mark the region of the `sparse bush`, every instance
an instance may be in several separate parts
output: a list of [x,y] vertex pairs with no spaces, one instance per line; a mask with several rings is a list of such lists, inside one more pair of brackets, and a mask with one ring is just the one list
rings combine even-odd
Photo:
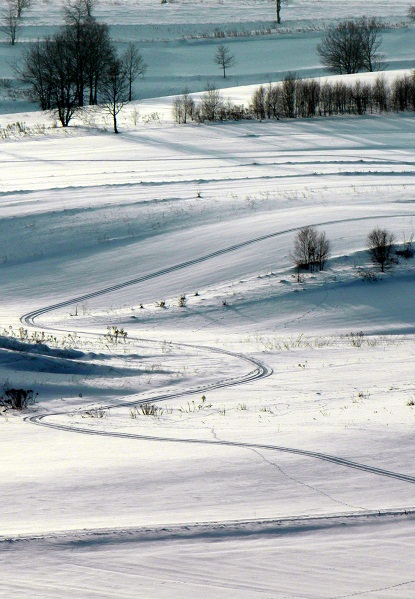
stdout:
[[5,388],[3,394],[0,398],[0,405],[8,409],[22,410],[34,403],[37,392],[35,395],[32,389],[27,390],[15,388]]
[[352,347],[361,348],[364,342],[364,334],[361,330],[360,332],[354,333],[352,332],[348,335],[346,335],[346,338],[348,338]]
[[139,412],[144,416],[161,416],[163,412],[162,408],[159,407],[154,404],[145,403],[140,405],[138,408]]
[[178,307],[186,307],[187,301],[186,295],[182,294],[179,299],[178,305],[180,306]]
[[107,415],[107,409],[100,407],[95,407],[97,408],[92,408],[81,413],[82,418],[94,418],[101,419],[106,417]]
[[396,255],[405,259],[409,259],[413,257],[414,256],[413,239],[413,235],[411,235],[410,239],[406,241],[407,240],[404,241],[402,249],[397,250],[395,251]]
[[372,270],[364,269],[360,269],[359,267],[358,271],[358,275],[363,281],[368,282],[372,282],[370,283],[376,282],[379,280],[377,275]]
[[126,342],[128,334],[123,328],[119,328],[116,326],[107,326],[107,332],[104,336],[105,341],[110,343],[116,345],[121,341]]

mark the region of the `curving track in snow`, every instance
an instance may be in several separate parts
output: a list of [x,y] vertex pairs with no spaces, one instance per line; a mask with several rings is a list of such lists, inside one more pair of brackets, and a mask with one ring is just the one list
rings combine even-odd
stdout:
[[[262,449],[299,455],[332,463],[336,465],[359,470],[372,474],[391,478],[415,485],[415,477],[371,466],[329,454],[282,446],[215,440],[204,440],[189,438],[185,439],[157,436],[140,435],[102,430],[91,430],[77,426],[70,426],[47,421],[53,416],[63,415],[68,412],[35,415],[25,419],[28,423],[64,431],[83,434],[151,441],[209,445],[218,445],[248,449]],[[21,317],[21,322],[29,326],[43,328],[35,323],[37,318],[49,312],[80,302],[109,293],[156,278],[240,249],[271,238],[297,231],[302,227],[296,227],[250,239],[185,262],[180,263],[103,289],[29,312]],[[245,362],[254,368],[241,376],[194,387],[157,395],[120,403],[118,407],[139,405],[148,402],[159,402],[169,399],[204,392],[208,390],[230,387],[246,383],[272,375],[272,370],[257,360],[242,354],[204,346],[171,343],[174,346],[191,348],[233,357]],[[382,215],[327,221],[311,225],[314,226],[325,226],[333,224],[346,223],[383,218],[398,218],[409,215],[406,213],[386,216]]]

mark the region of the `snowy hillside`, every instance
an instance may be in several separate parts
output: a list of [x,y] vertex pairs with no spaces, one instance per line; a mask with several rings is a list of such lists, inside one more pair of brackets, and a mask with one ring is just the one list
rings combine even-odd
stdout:
[[[407,599],[415,593],[412,550],[415,531],[414,464],[415,386],[413,364],[415,326],[414,258],[395,257],[383,274],[367,252],[367,235],[377,227],[393,232],[398,251],[413,238],[415,227],[415,122],[413,112],[179,125],[172,119],[172,97],[161,92],[179,90],[180,72],[193,79],[197,99],[204,87],[200,64],[211,74],[215,40],[177,41],[178,29],[234,21],[239,28],[272,18],[272,2],[223,3],[203,2],[135,3],[98,3],[97,15],[119,25],[122,41],[136,21],[154,34],[153,23],[173,34],[164,49],[170,56],[148,85],[160,94],[126,105],[119,119],[121,134],[115,136],[102,112],[83,111],[65,131],[50,114],[2,103],[0,154],[0,261],[1,275],[0,396],[17,397],[13,390],[32,390],[36,401],[23,409],[0,409],[1,482],[2,486],[0,597],[52,599],[94,598],[185,599],[336,599],[360,596],[381,599]],[[223,94],[235,103],[248,105],[256,82],[267,83],[293,67],[313,75],[323,69],[304,48],[315,48],[323,20],[370,12],[398,24],[407,14],[407,2],[337,3],[294,1],[282,4],[288,28],[277,70],[257,36],[230,40],[241,59]],[[306,225],[325,232],[332,245],[324,271],[295,271],[293,256],[295,238]],[[389,81],[414,65],[413,28],[400,26],[385,32]],[[44,31],[58,22],[60,4],[35,2],[25,18]],[[176,66],[185,51],[196,58],[188,68]],[[267,48],[277,40],[265,35]],[[363,83],[376,76],[361,74]]]

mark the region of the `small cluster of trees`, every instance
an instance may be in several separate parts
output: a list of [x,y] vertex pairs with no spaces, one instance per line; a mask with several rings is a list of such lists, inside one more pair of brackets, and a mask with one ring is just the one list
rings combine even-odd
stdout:
[[382,42],[381,32],[383,28],[380,22],[375,18],[362,17],[359,19],[343,21],[328,28],[322,42],[316,47],[324,65],[332,72],[338,74],[351,74],[365,70],[371,72],[382,69],[382,55],[378,52]]
[[361,115],[374,112],[405,111],[415,111],[415,72],[410,75],[399,76],[390,85],[383,75],[379,75],[373,83],[357,81],[353,83],[347,83],[343,81],[331,82],[321,82],[313,79],[303,80],[297,79],[295,74],[288,74],[280,84],[271,84],[257,88],[252,96],[251,105],[254,116],[261,119],[270,118],[286,118],[340,115],[347,114],[356,114]]
[[301,270],[308,270],[312,272],[318,268],[320,271],[324,269],[325,264],[330,254],[331,248],[331,244],[324,232],[318,232],[313,226],[308,226],[299,230],[295,238],[292,254],[292,259],[298,272]]
[[[312,226],[307,226],[300,229],[295,236],[293,249],[291,253],[291,258],[294,264],[297,274],[298,279],[300,279],[300,270],[306,270],[312,272],[317,269],[324,270],[325,264],[329,257],[331,252],[331,243],[324,232],[318,232],[316,228]],[[401,256],[405,258],[411,258],[414,254],[412,246],[412,237],[407,241],[404,242],[402,250],[396,250],[395,243],[395,235],[387,229],[376,227],[367,235],[366,244],[367,249],[372,262],[380,267],[381,272],[385,272],[385,268],[396,262],[395,255]]]
[[185,124],[190,121],[200,122],[209,121],[240,120],[246,118],[250,118],[249,112],[242,106],[236,105],[225,99],[221,92],[215,86],[208,84],[206,90],[202,95],[199,100],[195,101],[187,89],[182,95],[175,97],[172,104],[172,111],[175,121],[180,124]]
[[113,118],[114,132],[118,133],[117,124],[117,116],[124,104],[132,99],[132,84],[136,77],[145,73],[147,67],[134,44],[130,44],[122,58],[118,57],[115,48],[110,39],[108,25],[97,21],[92,14],[93,0],[77,0],[65,7],[65,24],[53,36],[35,44],[24,54],[22,64],[16,68],[20,78],[28,87],[30,99],[36,102],[42,110],[56,110],[62,126],[66,127],[77,110],[87,104],[91,105],[104,104],[106,108]]

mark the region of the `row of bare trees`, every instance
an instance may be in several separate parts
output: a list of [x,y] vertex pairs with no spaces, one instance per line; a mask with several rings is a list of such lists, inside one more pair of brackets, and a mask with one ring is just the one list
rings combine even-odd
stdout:
[[374,82],[361,82],[347,83],[343,81],[329,82],[321,82],[313,79],[303,80],[297,79],[295,74],[288,74],[281,83],[257,87],[251,99],[251,109],[256,118],[262,119],[269,118],[286,118],[340,115],[347,114],[356,114],[360,115],[377,112],[395,112],[415,111],[415,72],[410,75],[399,76],[390,84],[383,75],[379,75]]
[[76,0],[64,8],[65,23],[54,35],[32,45],[23,56],[22,63],[16,68],[19,78],[26,84],[30,99],[38,104],[42,110],[56,110],[62,126],[66,127],[76,111],[86,105],[104,104],[113,118],[114,131],[118,133],[117,124],[117,116],[123,105],[132,99],[132,85],[137,76],[144,75],[147,66],[134,44],[129,44],[123,56],[119,58],[110,38],[108,25],[98,22],[92,14],[93,0]]
[[186,89],[182,95],[174,97],[172,107],[173,115],[177,123],[212,121],[237,120],[254,118],[261,119],[299,118],[352,114],[362,115],[371,113],[415,111],[415,71],[411,74],[397,77],[393,82],[389,83],[384,75],[379,75],[374,82],[361,82],[347,83],[343,81],[323,82],[313,79],[304,80],[298,79],[295,74],[288,74],[281,83],[258,86],[254,92],[249,106],[235,105],[224,97],[222,93],[212,85],[208,85],[206,90],[198,101]]

